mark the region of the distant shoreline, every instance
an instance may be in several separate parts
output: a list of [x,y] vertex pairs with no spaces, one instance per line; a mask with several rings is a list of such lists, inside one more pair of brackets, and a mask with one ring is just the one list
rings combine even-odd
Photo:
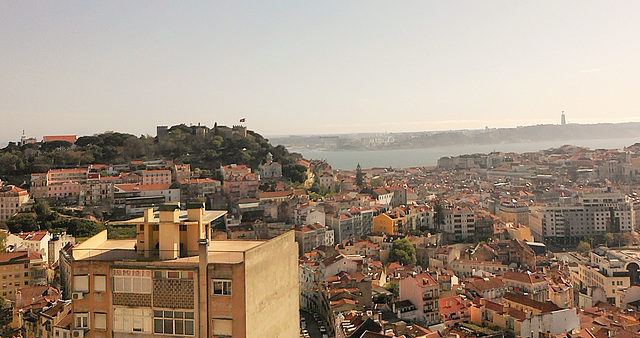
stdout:
[[385,167],[402,168],[432,166],[437,164],[437,160],[442,157],[472,154],[486,154],[494,151],[501,152],[513,152],[517,153],[534,152],[569,145],[589,148],[593,150],[598,149],[621,149],[640,141],[640,134],[636,137],[599,139],[559,140],[550,140],[531,142],[471,145],[442,146],[429,148],[370,150],[331,150],[286,148],[292,152],[301,153],[306,159],[323,159],[328,161],[334,169],[347,170],[353,170],[358,163],[364,168]]
[[513,128],[505,128],[445,131],[434,131],[395,133],[382,133],[329,135],[293,136],[282,138],[270,138],[271,143],[280,144],[295,151],[312,150],[335,151],[351,151],[413,149],[429,149],[447,146],[470,146],[489,145],[512,144],[550,141],[559,142],[573,142],[577,140],[589,140],[618,138],[622,139],[640,136],[640,122],[635,122],[621,123],[546,125],[524,126]]

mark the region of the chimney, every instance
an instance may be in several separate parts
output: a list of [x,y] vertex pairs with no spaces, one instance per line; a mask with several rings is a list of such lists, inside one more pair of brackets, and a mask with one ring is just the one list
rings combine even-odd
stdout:
[[204,202],[200,201],[192,201],[187,204],[187,217],[188,221],[196,221],[201,222],[203,217],[204,211]]
[[163,222],[178,223],[179,221],[180,206],[179,203],[165,203],[160,206],[158,210],[159,210],[159,215],[161,224]]
[[149,222],[153,220],[153,208],[148,208],[144,210],[144,222]]

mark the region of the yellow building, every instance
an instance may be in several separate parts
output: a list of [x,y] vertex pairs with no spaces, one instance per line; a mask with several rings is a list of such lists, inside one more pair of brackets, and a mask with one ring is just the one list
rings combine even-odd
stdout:
[[387,212],[374,217],[373,222],[374,232],[378,233],[393,234],[403,233],[405,229],[405,217],[401,213],[397,212]]
[[15,300],[16,292],[19,288],[26,286],[45,285],[48,283],[46,263],[42,256],[38,253],[30,253],[26,251],[0,253],[0,283],[2,286],[2,295],[8,299]]
[[136,225],[138,232],[137,238],[128,240],[110,240],[104,231],[73,248],[71,260],[71,284],[74,319],[72,333],[85,337],[129,337],[143,335],[150,337],[182,336],[215,337],[292,337],[298,335],[299,305],[297,250],[293,231],[267,241],[212,240],[211,233],[212,224],[226,212],[204,210],[203,204],[190,204],[185,212],[174,205],[164,205],[155,214],[150,208],[143,216],[123,223]]

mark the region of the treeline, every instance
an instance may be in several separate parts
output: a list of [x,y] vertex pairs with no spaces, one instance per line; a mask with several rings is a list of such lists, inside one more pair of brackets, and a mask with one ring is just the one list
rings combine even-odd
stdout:
[[296,164],[301,155],[292,154],[282,145],[272,146],[267,139],[252,131],[248,131],[246,138],[236,135],[225,137],[217,132],[217,126],[204,136],[196,136],[196,127],[181,124],[168,128],[167,140],[159,141],[157,137],[141,135],[140,137],[130,134],[115,132],[108,132],[91,136],[82,136],[73,144],[63,141],[56,141],[39,144],[28,144],[20,146],[12,142],[0,152],[0,177],[19,186],[28,183],[30,173],[45,172],[53,168],[68,168],[97,163],[104,164],[123,164],[135,160],[150,160],[160,158],[172,159],[176,163],[190,163],[193,170],[199,168],[203,176],[214,175],[215,170],[221,166],[234,163],[247,165],[256,170],[270,151],[275,161],[280,162],[283,166],[283,176],[294,182],[304,182],[305,168]]

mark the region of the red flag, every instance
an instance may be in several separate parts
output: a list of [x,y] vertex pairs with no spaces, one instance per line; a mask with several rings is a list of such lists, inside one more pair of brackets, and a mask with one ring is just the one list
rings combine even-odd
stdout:
[[241,118],[243,119],[240,119],[240,122],[245,122],[245,118]]

